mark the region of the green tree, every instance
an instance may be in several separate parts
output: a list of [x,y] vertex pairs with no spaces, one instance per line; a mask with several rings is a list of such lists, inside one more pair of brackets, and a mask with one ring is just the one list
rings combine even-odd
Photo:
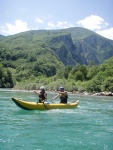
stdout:
[[106,91],[110,91],[113,92],[113,77],[109,77],[107,78],[106,78],[103,84],[104,89],[102,90]]
[[98,66],[94,65],[90,67],[88,67],[87,79],[88,78],[90,81],[98,72],[99,71]]

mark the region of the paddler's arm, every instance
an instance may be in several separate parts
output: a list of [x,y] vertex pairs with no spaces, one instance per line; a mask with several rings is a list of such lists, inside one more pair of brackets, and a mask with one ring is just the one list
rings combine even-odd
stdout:
[[56,96],[52,98],[52,100],[57,99],[55,98],[59,97],[59,94],[57,95]]
[[68,96],[68,93],[65,91],[61,92],[63,91],[60,91],[59,94],[64,94]]
[[60,94],[69,94],[65,91],[59,91]]
[[35,91],[33,92],[37,95],[39,95],[39,93]]

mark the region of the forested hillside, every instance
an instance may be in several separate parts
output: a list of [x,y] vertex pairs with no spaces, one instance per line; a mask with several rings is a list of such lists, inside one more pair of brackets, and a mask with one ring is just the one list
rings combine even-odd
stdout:
[[[70,29],[56,30],[49,30],[51,31],[43,30],[29,31],[22,33],[6,37],[0,35],[0,74],[0,87],[13,87],[29,89],[37,89],[42,84],[46,85],[48,89],[54,89],[58,88],[61,84],[66,86],[66,89],[70,91],[76,90],[81,91],[87,90],[88,91],[94,91],[113,90],[111,83],[113,71],[113,65],[108,64],[112,64],[113,58],[109,58],[113,56],[113,41],[105,38],[89,30],[82,28],[68,28]],[[103,78],[103,80],[99,79],[99,72]],[[109,69],[110,74],[107,73]],[[104,63],[108,58],[109,60]]]

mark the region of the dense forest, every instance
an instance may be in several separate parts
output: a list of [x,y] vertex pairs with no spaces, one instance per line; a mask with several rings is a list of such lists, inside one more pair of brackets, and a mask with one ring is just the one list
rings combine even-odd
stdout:
[[8,69],[4,68],[3,67],[1,63],[0,66],[0,88],[13,88],[15,86],[16,82],[15,78],[14,78],[11,70],[7,68]]
[[[25,75],[25,71],[24,70],[24,74],[16,77],[13,71],[14,70],[7,69],[0,65],[0,86],[4,88],[13,88],[15,85],[15,88],[20,89],[32,90],[37,89],[42,85],[45,85],[48,90],[55,90],[59,88],[59,86],[64,85],[66,89],[67,90],[72,92],[75,91],[84,92],[82,91],[94,92],[109,91],[113,92],[113,57],[103,63],[104,64],[99,65],[95,65],[91,63],[91,64],[87,66],[85,65],[76,65],[72,67],[73,66],[66,66],[61,68],[56,71],[55,75],[49,77],[46,73],[44,74],[34,75],[36,74],[31,73],[31,74]],[[48,68],[45,68],[45,70],[48,70]],[[27,74],[27,70],[26,69],[26,74]]]
[[109,91],[113,92],[113,41],[102,37],[95,33],[89,30],[81,28],[70,28],[70,29],[51,31],[42,30],[40,31],[30,31],[7,37],[1,36],[0,41],[0,88],[4,88],[27,89],[27,90],[38,89],[42,85],[46,86],[47,90],[54,90],[58,89],[61,85],[65,86],[65,89],[72,92],[75,91],[84,92],[82,91],[94,92]]

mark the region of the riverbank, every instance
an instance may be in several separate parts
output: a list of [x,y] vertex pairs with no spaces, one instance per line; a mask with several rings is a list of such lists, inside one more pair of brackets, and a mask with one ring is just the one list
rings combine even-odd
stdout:
[[[106,91],[104,92],[98,92],[88,93],[87,91],[83,92],[74,91],[72,92],[66,91],[70,94],[80,95],[84,95],[89,96],[87,95],[94,96],[113,96],[113,93],[111,92]],[[21,92],[19,91],[24,92],[34,92],[34,90],[24,90],[9,88],[0,88],[0,91],[17,91]],[[58,93],[58,91],[56,90],[47,90],[48,93]]]
[[113,96],[113,93],[111,92],[95,92],[91,93],[85,92],[79,93],[81,92],[72,92],[75,94],[86,95],[99,96]]

